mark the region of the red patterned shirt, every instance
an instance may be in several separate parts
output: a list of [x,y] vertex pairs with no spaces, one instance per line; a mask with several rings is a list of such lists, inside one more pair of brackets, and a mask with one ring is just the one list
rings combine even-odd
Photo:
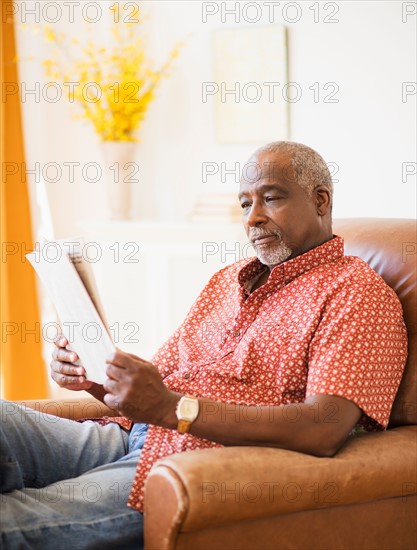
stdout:
[[[181,326],[152,359],[167,386],[175,391],[226,403],[255,406],[301,403],[310,396],[321,394],[341,396],[354,402],[364,412],[359,424],[370,430],[382,430],[387,426],[392,405],[401,379],[407,356],[407,339],[400,302],[392,289],[361,259],[343,255],[343,238],[335,237],[326,243],[275,267],[264,285],[250,293],[251,284],[267,268],[256,258],[245,259],[221,270],[214,275],[200,295]],[[144,483],[151,468],[158,459],[174,453],[221,446],[220,444],[157,426],[149,426],[129,499],[129,506],[142,511]]]

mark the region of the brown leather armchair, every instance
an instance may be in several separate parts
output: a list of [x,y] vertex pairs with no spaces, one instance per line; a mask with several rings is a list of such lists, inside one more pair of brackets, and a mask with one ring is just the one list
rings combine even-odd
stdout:
[[[339,550],[344,549],[388,550],[417,548],[417,362],[416,330],[417,324],[416,266],[417,260],[417,226],[415,220],[373,219],[352,219],[335,221],[334,232],[345,237],[347,254],[361,256],[396,291],[402,303],[409,337],[409,356],[404,376],[395,401],[387,432],[352,434],[341,450],[333,458],[320,458],[287,450],[251,447],[232,447],[183,453],[160,460],[153,468],[146,484],[145,499],[145,546],[146,550],[191,549],[240,549],[296,549],[300,550],[325,549]],[[77,408],[70,406],[67,399],[66,410],[60,404],[40,403],[27,403],[37,408],[49,406],[48,412],[74,417],[99,415],[105,410],[98,402],[80,401]]]

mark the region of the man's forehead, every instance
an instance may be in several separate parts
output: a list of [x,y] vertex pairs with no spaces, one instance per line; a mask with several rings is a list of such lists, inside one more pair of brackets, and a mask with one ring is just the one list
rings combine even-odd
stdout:
[[251,157],[243,167],[240,181],[240,185],[249,185],[264,181],[270,183],[289,183],[295,179],[291,156],[287,154],[262,154]]

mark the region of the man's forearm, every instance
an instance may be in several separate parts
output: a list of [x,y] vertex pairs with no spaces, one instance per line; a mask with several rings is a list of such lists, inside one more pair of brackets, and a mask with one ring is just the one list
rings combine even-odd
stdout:
[[[302,403],[277,406],[249,406],[224,403],[207,399],[202,397],[198,398],[200,411],[190,430],[193,435],[226,445],[247,445],[277,447],[324,456],[331,456],[338,450],[361,416],[363,411],[353,402],[342,397],[322,394],[311,396]],[[167,387],[154,365],[140,358],[118,350],[109,358],[106,372],[108,377],[104,384],[106,394],[104,398],[107,405],[117,409],[135,422],[143,422],[175,430],[178,424],[176,413],[176,407],[182,395]]]
[[[342,398],[327,396],[315,396],[314,400],[302,403],[277,406],[247,406],[223,403],[199,398],[200,408],[199,415],[191,427],[190,434],[229,446],[237,445],[277,447],[322,456],[332,456],[344,441],[346,435],[359,418],[347,413],[344,406],[355,405]],[[164,421],[165,426],[175,430],[177,424],[176,413],[172,408]]]

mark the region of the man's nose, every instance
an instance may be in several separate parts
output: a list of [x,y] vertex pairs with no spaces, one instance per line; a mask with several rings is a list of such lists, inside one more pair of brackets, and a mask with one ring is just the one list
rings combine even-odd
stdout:
[[254,201],[251,206],[250,211],[246,219],[248,226],[253,227],[261,225],[267,221],[267,217],[261,204]]

